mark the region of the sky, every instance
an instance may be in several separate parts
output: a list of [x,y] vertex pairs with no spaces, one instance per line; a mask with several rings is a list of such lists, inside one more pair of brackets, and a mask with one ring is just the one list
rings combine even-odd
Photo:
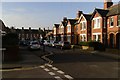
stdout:
[[76,14],[78,10],[84,11],[82,12],[85,13],[91,13],[93,12],[95,8],[103,8],[103,2],[2,2],[2,19],[6,26],[10,27],[14,26],[13,27],[21,29],[22,27],[27,28],[31,27],[33,29],[38,29],[39,27],[42,28],[48,28],[48,26],[51,30],[53,28],[53,24],[57,23],[59,24],[63,18],[63,17],[72,18],[76,18]]

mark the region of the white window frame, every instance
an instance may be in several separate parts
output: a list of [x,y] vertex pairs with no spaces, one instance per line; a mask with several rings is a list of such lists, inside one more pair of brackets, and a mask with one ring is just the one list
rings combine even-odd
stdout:
[[[86,34],[80,34],[80,37],[82,37],[81,41],[84,41],[82,42],[86,41]],[[85,38],[84,39],[84,37],[85,37]]]
[[67,33],[70,33],[71,31],[71,25],[67,25]]
[[[101,35],[101,33],[93,33],[93,37],[95,34],[96,38],[95,41],[98,41],[98,35],[102,36]],[[100,38],[100,40],[101,40],[101,39]]]
[[[93,18],[94,23],[93,26],[94,24],[94,29],[99,29],[100,28],[101,18],[102,17],[95,17],[97,18]],[[98,22],[99,19],[99,24]]]
[[82,24],[81,28],[83,29],[80,30],[86,30],[86,29],[85,27],[84,29],[84,24],[85,22],[85,26],[86,28],[86,21],[81,21],[80,23]]

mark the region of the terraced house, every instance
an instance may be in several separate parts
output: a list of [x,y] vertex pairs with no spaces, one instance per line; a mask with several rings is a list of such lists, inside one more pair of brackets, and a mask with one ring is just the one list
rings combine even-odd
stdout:
[[67,27],[66,29],[67,23],[67,19],[68,18],[64,17],[59,26],[59,29],[60,41],[67,41]]
[[76,38],[80,40],[76,40],[80,42],[81,41],[90,41],[91,39],[91,19],[90,21],[91,17],[91,14],[84,14],[82,13],[78,21],[77,22],[76,26],[78,30],[77,29],[77,33],[79,33],[79,37],[78,35],[79,38]]
[[59,28],[60,24],[54,24],[53,28],[53,32],[54,40],[56,41],[60,41],[60,39]]
[[77,19],[66,19],[68,20],[67,23],[68,21],[67,26],[67,41],[71,43],[71,44],[75,44],[76,42],[75,41],[76,37],[75,32],[75,23],[79,20]]
[[120,50],[120,2],[119,4],[113,5],[112,6],[108,8],[109,12],[107,15],[107,19],[108,17],[107,22],[107,27],[108,31],[107,29],[108,43],[109,47],[114,48],[119,48]]
[[108,10],[100,9],[95,8],[95,9],[92,15],[91,20],[92,23],[91,28],[91,36],[93,41],[98,41],[105,44],[106,46],[107,42],[107,31],[106,20],[107,20],[106,16],[108,12]]
[[58,29],[59,29],[59,33],[60,35],[61,41],[68,41],[72,44],[77,44],[82,41],[83,42],[92,41],[90,40],[94,41],[98,41],[102,43],[107,47],[115,48],[119,48],[120,50],[120,3],[114,4],[113,4],[112,0],[104,0],[104,7],[103,9],[95,8],[93,13],[91,14],[85,14],[81,11],[78,11],[77,16],[77,18],[75,19],[70,19],[64,18],[61,22]]

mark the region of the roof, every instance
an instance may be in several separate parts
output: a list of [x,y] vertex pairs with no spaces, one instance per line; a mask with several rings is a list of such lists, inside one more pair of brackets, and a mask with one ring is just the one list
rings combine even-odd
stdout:
[[102,17],[106,17],[106,16],[109,11],[110,10],[107,10],[95,8],[95,9],[92,15],[91,19],[92,19],[96,12]]
[[58,28],[60,24],[54,24],[55,27]]
[[108,12],[107,16],[117,15],[120,14],[120,3],[119,3],[115,5],[114,5],[107,9],[110,11]]
[[83,16],[87,19],[85,20],[90,20],[92,15],[93,14],[83,14]]
[[79,20],[77,19],[68,19],[68,21],[69,21],[71,25],[73,25]]

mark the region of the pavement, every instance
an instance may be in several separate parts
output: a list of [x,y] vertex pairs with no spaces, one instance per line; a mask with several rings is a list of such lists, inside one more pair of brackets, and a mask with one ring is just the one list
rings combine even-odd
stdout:
[[28,51],[22,47],[21,46],[19,53],[19,57],[20,55],[19,60],[15,61],[3,62],[2,64],[2,68],[0,70],[6,70],[10,69],[14,69],[18,68],[16,69],[25,68],[30,68],[42,65],[47,62],[40,57],[46,53],[41,50],[39,50],[40,54],[34,54],[31,52],[28,53]]

